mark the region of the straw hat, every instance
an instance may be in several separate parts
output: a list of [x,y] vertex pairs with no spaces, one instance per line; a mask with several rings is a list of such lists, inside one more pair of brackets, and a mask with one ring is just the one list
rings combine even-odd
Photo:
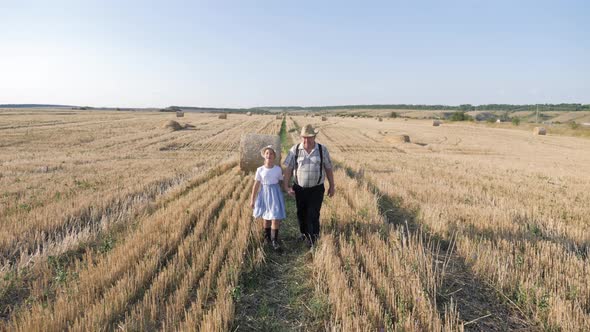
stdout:
[[319,132],[319,130],[312,128],[314,127],[310,124],[308,124],[303,127],[302,127],[300,135],[302,137],[315,137]]
[[264,155],[266,150],[268,149],[272,150],[275,156],[277,155],[276,151],[272,145],[268,145],[264,147],[260,150],[260,153],[263,158],[265,157]]

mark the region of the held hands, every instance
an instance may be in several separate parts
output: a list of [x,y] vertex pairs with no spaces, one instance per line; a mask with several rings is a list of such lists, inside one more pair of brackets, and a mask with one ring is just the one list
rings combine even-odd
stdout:
[[[287,194],[293,197],[295,197],[295,192],[292,188],[288,187],[283,189],[287,192]],[[333,197],[335,193],[335,188],[336,187],[332,186],[328,189],[327,195],[330,197]]]
[[284,187],[285,192],[290,196],[293,197],[295,197],[295,193],[293,189],[290,187]]

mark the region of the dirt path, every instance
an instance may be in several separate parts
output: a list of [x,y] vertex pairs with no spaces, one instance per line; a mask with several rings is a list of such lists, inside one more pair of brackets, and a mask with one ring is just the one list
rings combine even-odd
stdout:
[[286,197],[287,218],[281,226],[279,237],[281,241],[281,251],[277,252],[267,245],[263,245],[266,256],[265,262],[256,268],[244,274],[241,279],[238,290],[235,295],[236,301],[236,313],[232,331],[282,331],[289,330],[308,331],[323,330],[323,320],[327,313],[326,303],[314,297],[314,285],[312,268],[312,254],[305,244],[298,240],[299,231],[296,218],[296,212],[294,199]]

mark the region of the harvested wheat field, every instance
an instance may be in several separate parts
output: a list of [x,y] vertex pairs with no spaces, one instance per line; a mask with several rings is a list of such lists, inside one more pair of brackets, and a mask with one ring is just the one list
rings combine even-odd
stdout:
[[[590,140],[555,135],[535,136],[529,131],[446,123],[434,128],[431,120],[362,119],[262,116],[232,114],[222,121],[214,114],[185,112],[181,119],[173,113],[40,110],[0,111],[0,330],[33,331],[143,330],[222,331],[285,330],[315,331],[332,330],[471,331],[542,330],[583,331],[590,329],[590,204]],[[325,199],[322,211],[322,237],[312,251],[296,240],[298,233],[294,200],[286,196],[287,218],[281,227],[283,252],[274,252],[262,243],[261,224],[253,223],[248,202],[254,176],[239,171],[238,162],[241,136],[248,133],[281,135],[283,152],[297,141],[300,127],[310,122],[320,130],[317,141],[328,146],[335,166],[336,196]]]

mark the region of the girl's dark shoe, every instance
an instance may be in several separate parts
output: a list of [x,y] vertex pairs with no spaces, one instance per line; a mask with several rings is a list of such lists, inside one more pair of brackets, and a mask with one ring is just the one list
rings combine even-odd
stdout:
[[271,243],[271,228],[265,228],[265,232],[264,237],[265,243]]
[[277,241],[273,240],[271,244],[273,249],[276,251],[279,251],[281,249],[279,243]]

